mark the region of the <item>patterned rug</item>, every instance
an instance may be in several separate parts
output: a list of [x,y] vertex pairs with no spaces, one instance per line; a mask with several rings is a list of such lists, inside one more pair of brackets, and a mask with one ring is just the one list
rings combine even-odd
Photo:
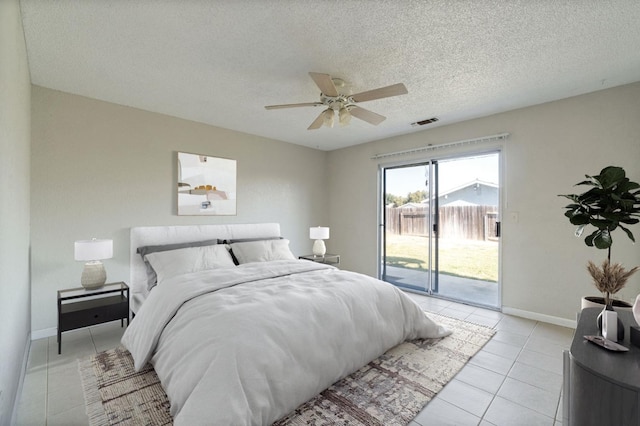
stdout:
[[[351,375],[341,380],[274,424],[279,426],[290,425],[378,425],[382,426],[407,425],[419,412],[493,335],[495,331],[490,328],[434,314],[428,314],[433,320],[452,330],[454,334],[440,339],[428,339],[406,342],[394,348]],[[167,397],[152,366],[148,364],[139,374],[134,371],[132,358],[123,346],[96,354],[79,362],[87,411],[91,426],[124,425],[172,425]]]

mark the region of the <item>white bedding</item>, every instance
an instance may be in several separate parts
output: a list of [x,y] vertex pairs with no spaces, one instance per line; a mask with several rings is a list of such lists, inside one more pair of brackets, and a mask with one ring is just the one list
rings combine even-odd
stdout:
[[130,231],[130,273],[129,284],[131,292],[130,306],[133,313],[137,314],[138,310],[145,300],[149,293],[149,287],[147,277],[147,269],[142,258],[137,252],[138,248],[151,245],[159,245],[191,242],[215,239],[220,239],[277,238],[281,236],[279,223],[255,223],[253,224],[230,224],[208,225],[166,226],[153,226],[133,227]]
[[140,369],[148,360],[152,363],[169,398],[175,425],[267,425],[282,417],[344,376],[350,374],[404,340],[446,336],[448,331],[432,322],[416,304],[394,286],[363,275],[339,270],[327,265],[297,259],[252,263],[231,268],[196,272],[169,279],[154,289],[123,336],[122,342],[133,355],[136,369]]

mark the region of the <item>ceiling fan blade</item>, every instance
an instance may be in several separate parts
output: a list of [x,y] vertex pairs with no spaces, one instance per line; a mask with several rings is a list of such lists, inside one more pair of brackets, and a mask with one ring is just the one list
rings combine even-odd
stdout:
[[314,102],[310,103],[301,103],[291,104],[273,105],[265,106],[265,109],[269,110],[274,109],[290,108],[297,107],[318,106],[322,106],[323,104],[319,102]]
[[398,83],[393,85],[367,91],[352,95],[351,98],[356,102],[362,102],[367,101],[401,95],[409,93],[403,83]]
[[332,79],[330,75],[321,73],[309,72],[309,74],[323,94],[332,97],[337,97],[339,94]]
[[323,124],[323,117],[324,111],[318,115],[318,116],[311,124],[308,128],[308,130],[312,130],[320,128]]
[[353,106],[353,107],[349,109],[349,113],[353,116],[369,123],[373,125],[377,125],[386,119],[386,117],[366,109],[357,106]]

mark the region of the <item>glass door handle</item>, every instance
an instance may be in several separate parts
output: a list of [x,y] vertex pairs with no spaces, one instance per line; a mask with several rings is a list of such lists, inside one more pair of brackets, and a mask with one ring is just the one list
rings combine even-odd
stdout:
[[501,222],[497,221],[496,224],[496,235],[495,235],[498,239],[501,235]]

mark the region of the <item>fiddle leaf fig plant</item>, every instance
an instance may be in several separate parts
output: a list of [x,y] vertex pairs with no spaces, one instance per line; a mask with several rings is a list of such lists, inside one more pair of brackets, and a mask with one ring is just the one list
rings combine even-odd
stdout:
[[634,243],[635,238],[628,226],[640,223],[640,184],[629,180],[623,168],[612,166],[608,166],[601,170],[600,174],[592,176],[586,175],[587,180],[579,182],[575,186],[583,185],[592,187],[585,192],[580,194],[559,195],[572,201],[566,208],[565,215],[576,228],[575,235],[581,237],[586,227],[591,226],[596,229],[584,238],[586,246],[607,250],[607,258],[600,269],[593,264],[589,262],[588,270],[594,280],[597,288],[605,294],[605,303],[609,305],[609,296],[622,289],[630,275],[637,271],[637,267],[627,271],[619,264],[611,265],[611,249],[613,242],[612,232],[620,228]]

